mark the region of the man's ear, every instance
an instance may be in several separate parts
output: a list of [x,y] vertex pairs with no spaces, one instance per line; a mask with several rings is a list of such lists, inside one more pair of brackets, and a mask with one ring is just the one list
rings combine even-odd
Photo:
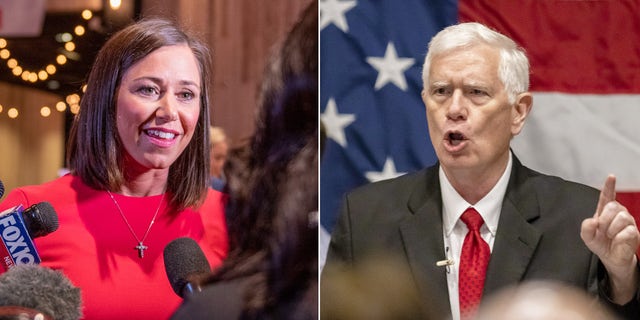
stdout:
[[514,136],[520,133],[524,125],[526,119],[531,110],[533,102],[533,97],[530,92],[526,92],[517,95],[516,100],[513,106],[512,113],[512,135]]

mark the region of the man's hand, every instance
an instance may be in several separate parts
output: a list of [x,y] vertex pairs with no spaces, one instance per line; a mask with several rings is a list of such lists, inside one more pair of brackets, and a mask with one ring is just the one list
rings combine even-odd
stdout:
[[611,299],[616,303],[622,305],[630,301],[634,296],[638,288],[638,281],[640,274],[636,252],[640,244],[640,233],[637,228],[634,219],[625,207],[615,200],[615,176],[608,176],[602,189],[594,216],[583,221],[581,228],[581,237],[589,249],[600,258],[609,275],[611,290]]

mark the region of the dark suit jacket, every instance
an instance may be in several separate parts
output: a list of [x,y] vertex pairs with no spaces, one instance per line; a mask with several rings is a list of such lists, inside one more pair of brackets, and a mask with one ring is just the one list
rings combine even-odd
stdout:
[[[243,311],[245,307],[245,295],[251,290],[255,290],[255,279],[245,277],[232,280],[221,281],[205,286],[201,292],[186,297],[182,304],[172,316],[170,320],[208,320],[215,319],[228,320],[243,319]],[[301,289],[294,295],[281,298],[274,308],[270,310],[272,319],[318,320],[318,310],[317,281],[309,287],[304,287],[305,283],[300,283]]]
[[[582,220],[594,214],[600,192],[593,188],[536,172],[524,167],[514,155],[512,170],[502,207],[495,240],[488,268],[483,297],[487,297],[501,288],[527,280],[557,280],[582,288],[594,294],[599,292],[598,282],[599,262],[579,237]],[[380,252],[403,257],[410,268],[419,291],[424,295],[425,307],[435,312],[437,318],[451,317],[445,267],[436,266],[437,261],[445,259],[443,235],[442,204],[437,165],[416,173],[364,186],[350,193],[345,197],[340,218],[333,232],[326,267],[340,261],[354,264],[370,254]]]

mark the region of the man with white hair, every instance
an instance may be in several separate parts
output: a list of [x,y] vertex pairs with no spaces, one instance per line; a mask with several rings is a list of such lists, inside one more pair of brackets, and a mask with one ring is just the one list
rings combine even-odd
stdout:
[[556,280],[597,295],[623,317],[637,319],[640,315],[638,297],[639,266],[636,252],[640,243],[640,234],[630,213],[615,200],[615,177],[607,177],[602,192],[590,187],[533,171],[521,164],[510,148],[510,140],[521,132],[533,103],[533,97],[529,91],[529,63],[524,51],[509,38],[478,23],[463,23],[443,29],[431,40],[424,65],[422,98],[425,104],[429,134],[438,159],[437,164],[416,173],[364,186],[346,195],[338,223],[333,233],[326,266],[343,262],[353,265],[371,253],[386,252],[403,256],[411,269],[415,283],[436,318],[468,319],[473,317],[482,298],[505,287],[529,280]]

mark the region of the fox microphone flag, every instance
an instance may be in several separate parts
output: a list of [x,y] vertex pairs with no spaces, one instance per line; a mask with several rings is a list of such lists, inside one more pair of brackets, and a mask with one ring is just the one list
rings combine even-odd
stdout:
[[51,205],[47,202],[42,202],[25,209],[22,204],[6,210],[0,214],[0,236],[2,244],[0,246],[0,273],[8,270],[17,265],[40,263],[40,259],[32,239],[33,238],[46,235],[58,229],[58,222],[57,215]]

